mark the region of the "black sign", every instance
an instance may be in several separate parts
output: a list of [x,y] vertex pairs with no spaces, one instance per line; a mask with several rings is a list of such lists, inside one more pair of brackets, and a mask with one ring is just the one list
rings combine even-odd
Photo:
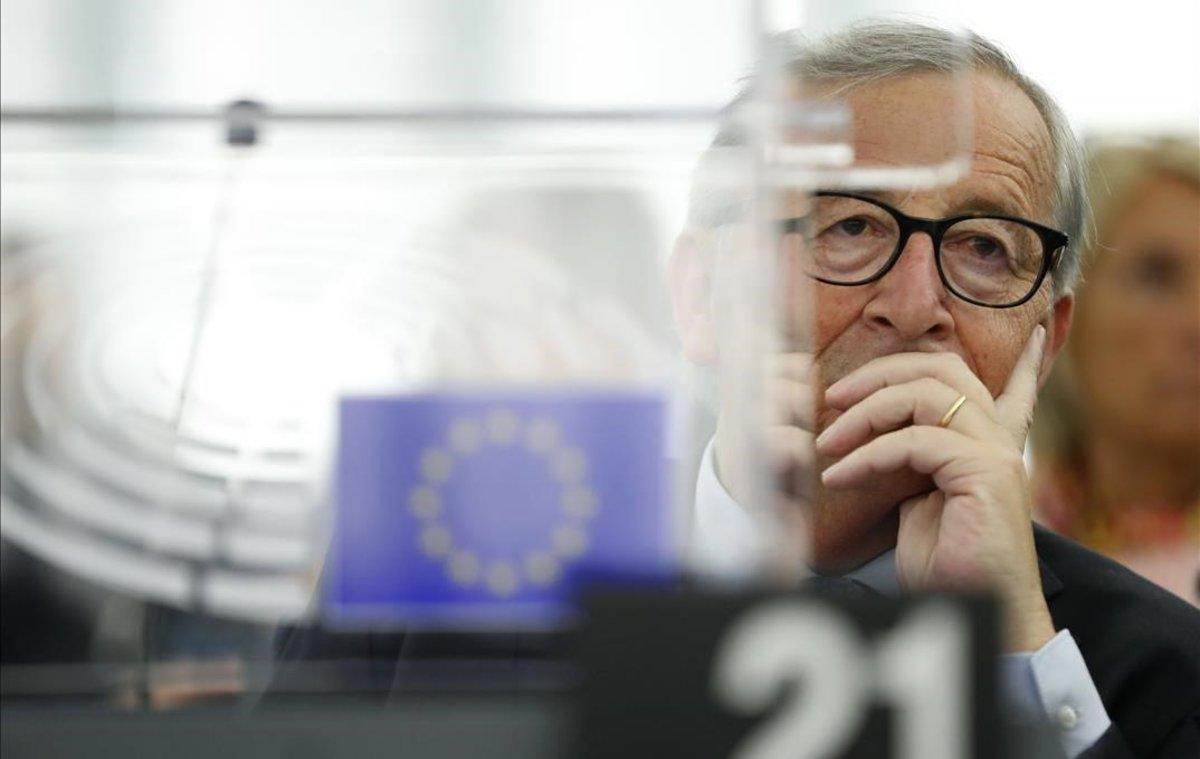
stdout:
[[897,600],[864,595],[638,591],[599,592],[586,599],[578,653],[586,675],[581,691],[583,710],[576,755],[588,757],[735,757],[746,759],[826,757],[887,757],[921,759],[1000,756],[995,713],[996,649],[993,606],[983,600],[934,596]]

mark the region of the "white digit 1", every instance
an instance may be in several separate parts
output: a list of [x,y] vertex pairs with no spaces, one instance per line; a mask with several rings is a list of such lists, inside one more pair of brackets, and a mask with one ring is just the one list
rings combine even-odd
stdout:
[[734,624],[718,648],[712,686],[719,702],[742,714],[762,713],[776,700],[783,689],[793,685],[793,691],[775,716],[751,732],[730,754],[737,759],[812,759],[829,756],[846,745],[855,734],[867,706],[869,680],[857,633],[837,612],[817,604],[780,600],[755,609]]
[[876,692],[890,703],[898,714],[897,756],[903,759],[957,759],[968,755],[966,707],[969,701],[968,635],[962,614],[944,602],[930,601],[909,615],[902,623],[879,638],[875,653]]

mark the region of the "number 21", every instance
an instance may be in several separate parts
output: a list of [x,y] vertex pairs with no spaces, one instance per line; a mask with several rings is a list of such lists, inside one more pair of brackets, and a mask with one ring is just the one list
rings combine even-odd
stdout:
[[813,759],[838,755],[855,735],[874,697],[891,705],[898,717],[896,756],[900,759],[958,759],[967,755],[968,673],[968,637],[963,615],[947,603],[932,600],[907,615],[900,624],[868,645],[840,612],[819,603],[777,600],[753,609],[734,623],[718,646],[711,683],[718,702],[738,713],[753,714],[766,710],[789,685],[793,690],[775,715],[752,731],[730,754],[737,759]]

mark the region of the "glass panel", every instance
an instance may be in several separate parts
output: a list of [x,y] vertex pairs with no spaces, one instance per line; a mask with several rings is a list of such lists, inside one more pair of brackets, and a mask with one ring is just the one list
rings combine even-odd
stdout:
[[[866,3],[763,3],[763,31],[776,32],[764,46],[762,65],[720,127],[714,146],[702,161],[689,220],[693,236],[710,266],[714,342],[710,351],[717,375],[719,420],[706,470],[752,524],[742,517],[740,539],[713,538],[705,555],[714,574],[725,578],[767,576],[787,583],[809,571],[814,551],[844,542],[856,543],[881,528],[882,503],[864,510],[836,504],[815,479],[823,463],[812,450],[815,433],[837,415],[822,402],[823,389],[872,357],[864,339],[834,346],[833,321],[824,314],[836,296],[814,286],[811,274],[846,283],[867,279],[893,251],[897,225],[883,210],[853,201],[811,199],[813,191],[836,190],[878,195],[894,205],[918,193],[935,194],[967,172],[973,143],[971,79],[963,30],[931,13],[927,31],[930,47],[940,50],[935,64],[913,62],[905,74],[886,68],[852,72],[887,48],[894,29],[879,25],[867,34],[845,35],[870,21],[875,9]],[[803,217],[809,224],[790,228],[781,221]],[[867,247],[849,244],[865,235],[873,242]],[[805,228],[812,239],[807,243],[793,232]]]

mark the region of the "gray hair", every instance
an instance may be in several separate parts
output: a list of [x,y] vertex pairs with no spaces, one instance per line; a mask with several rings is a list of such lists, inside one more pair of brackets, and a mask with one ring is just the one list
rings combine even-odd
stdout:
[[[812,42],[785,35],[776,36],[770,44],[787,72],[808,81],[839,81],[841,91],[902,74],[924,71],[954,73],[965,65],[995,73],[1016,85],[1029,97],[1044,120],[1050,136],[1055,176],[1052,209],[1055,224],[1071,238],[1052,279],[1056,295],[1071,289],[1078,278],[1088,212],[1085,184],[1086,165],[1083,151],[1062,110],[1042,87],[1024,75],[1000,46],[973,33],[960,38],[943,29],[907,21],[876,20],[857,23],[840,32]],[[711,145],[715,148],[744,144],[746,139],[735,118],[727,118]],[[688,221],[699,226],[711,226],[713,219],[711,203],[694,194]],[[729,115],[750,97],[756,83],[753,77],[725,111]]]

